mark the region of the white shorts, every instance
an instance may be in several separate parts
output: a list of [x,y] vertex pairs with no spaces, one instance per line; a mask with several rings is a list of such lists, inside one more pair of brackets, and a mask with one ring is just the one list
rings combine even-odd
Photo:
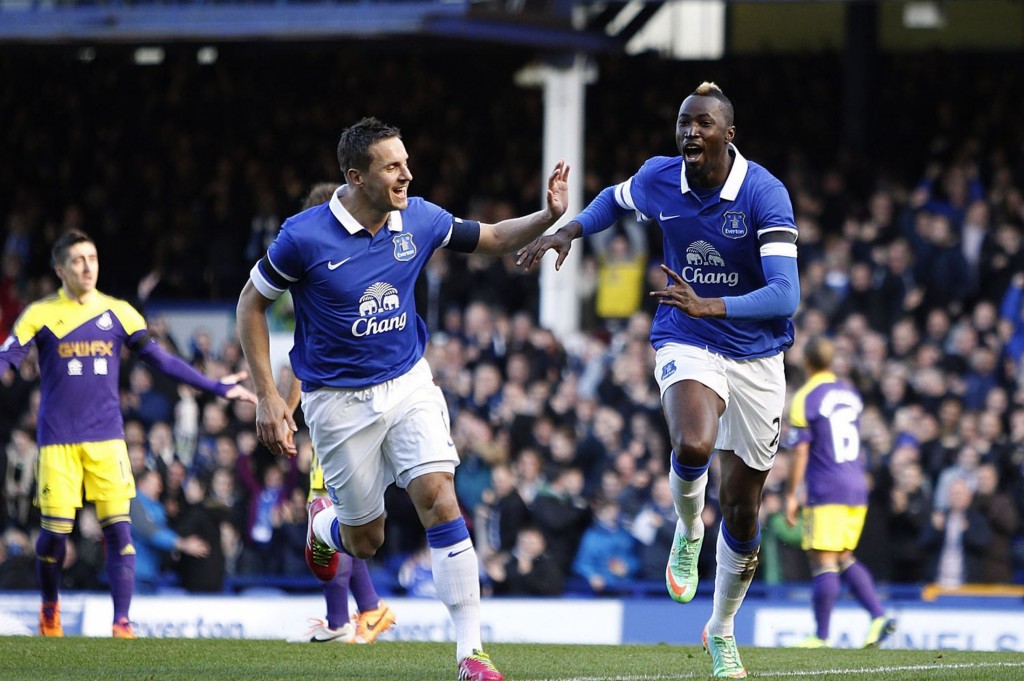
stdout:
[[302,407],[313,445],[322,465],[327,493],[334,503],[337,516],[343,524],[354,526],[366,524],[384,513],[384,490],[394,481],[403,489],[415,478],[430,472],[453,472],[460,460],[450,434],[449,412],[441,390],[435,385],[428,363],[423,359],[404,375],[364,390],[322,388],[302,395]]
[[655,374],[662,396],[671,385],[683,380],[695,380],[715,391],[725,402],[726,408],[719,420],[719,428],[714,448],[733,451],[751,468],[762,471],[771,469],[778,446],[786,393],[783,354],[747,360],[735,360],[702,348],[672,343],[660,347],[656,354]]

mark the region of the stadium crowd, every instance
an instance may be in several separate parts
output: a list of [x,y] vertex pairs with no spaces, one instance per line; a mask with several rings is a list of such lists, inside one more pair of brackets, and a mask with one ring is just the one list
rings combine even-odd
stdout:
[[[771,56],[755,67],[744,61],[682,65],[643,59],[604,62],[588,100],[586,197],[656,150],[672,153],[664,109],[676,105],[673,69],[718,80],[743,111],[762,111],[757,121],[738,120],[738,146],[776,172],[790,190],[797,218],[803,296],[786,365],[791,389],[802,381],[801,342],[815,334],[831,335],[837,348],[836,371],[860,388],[867,406],[860,425],[872,498],[859,556],[880,582],[960,584],[1024,582],[1024,126],[1009,104],[1024,98],[1022,84],[1004,69],[944,68],[910,57],[895,60],[880,78],[871,148],[856,152],[841,145],[835,62]],[[55,235],[73,226],[95,236],[105,265],[99,287],[144,306],[149,298],[234,301],[250,267],[314,182],[338,176],[328,151],[342,123],[371,112],[414,130],[409,149],[415,164],[431,170],[412,192],[489,222],[535,208],[540,202],[541,93],[507,88],[520,58],[498,55],[484,67],[441,53],[407,61],[380,54],[375,79],[400,79],[411,90],[397,112],[384,92],[348,74],[322,89],[323,73],[345,74],[342,53],[316,51],[262,57],[264,69],[232,67],[230,57],[209,68],[174,60],[154,71],[113,64],[108,69],[31,53],[37,70],[0,62],[0,121],[9,132],[0,173],[3,250],[0,265],[0,335],[5,336],[24,305],[56,287],[45,255]],[[463,460],[456,473],[457,494],[471,525],[486,585],[494,594],[627,593],[643,581],[661,582],[676,517],[668,487],[668,448],[648,337],[661,245],[657,227],[632,222],[586,247],[580,291],[584,312],[581,333],[561,338],[536,323],[538,277],[517,270],[511,257],[496,262],[438,251],[420,284],[417,303],[433,334],[427,357],[450,406],[453,439]],[[160,501],[169,530],[198,549],[158,553],[156,568],[188,591],[219,592],[239,580],[267,575],[305,577],[306,498],[311,447],[301,429],[296,459],[275,459],[256,443],[253,405],[208,398],[135,364],[123,371],[125,434],[136,479],[157,473],[142,492]],[[33,589],[35,419],[38,414],[38,370],[29,362],[0,378],[0,457],[2,473],[0,589]],[[809,578],[797,531],[785,526],[782,495],[789,462],[784,449],[777,458],[762,507],[762,581],[773,584]],[[419,523],[407,495],[392,488],[387,496],[388,536],[377,562],[410,594],[430,593]],[[102,589],[102,535],[89,506],[82,510],[67,557],[64,589]],[[177,348],[160,316],[151,316],[151,333],[213,379],[246,368],[237,340],[215,348],[203,333]],[[712,498],[705,511],[708,534],[715,537],[718,509]],[[701,573],[711,574],[715,541],[705,541]],[[291,87],[310,96],[291,99],[277,95]],[[345,90],[366,92],[359,102],[346,101]],[[486,91],[459,88],[470,79]]]

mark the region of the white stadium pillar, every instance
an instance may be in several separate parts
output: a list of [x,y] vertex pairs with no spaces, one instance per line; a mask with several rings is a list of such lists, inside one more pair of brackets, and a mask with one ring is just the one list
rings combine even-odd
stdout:
[[[544,98],[544,130],[542,178],[545,187],[551,169],[560,158],[570,163],[569,211],[550,231],[555,231],[583,208],[583,187],[584,167],[583,150],[586,84],[595,78],[594,67],[584,55],[578,55],[564,63],[550,63],[540,67]],[[554,332],[558,338],[564,339],[578,331],[580,326],[580,302],[577,294],[581,259],[581,245],[577,242],[559,272],[554,271],[554,253],[546,254],[540,266],[540,325]]]

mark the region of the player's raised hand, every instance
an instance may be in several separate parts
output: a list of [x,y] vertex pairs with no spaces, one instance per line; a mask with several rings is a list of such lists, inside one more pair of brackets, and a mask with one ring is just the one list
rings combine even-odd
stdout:
[[549,178],[546,200],[547,208],[550,214],[552,223],[558,220],[566,211],[568,207],[568,179],[571,166],[563,160],[559,160]]
[[275,455],[284,455],[293,458],[297,453],[297,448],[294,441],[294,433],[298,430],[291,411],[284,400],[276,390],[257,401],[256,424],[257,436],[260,442]]
[[697,295],[691,286],[677,273],[662,263],[661,270],[670,278],[664,289],[650,292],[650,296],[659,297],[659,304],[673,306],[693,318],[712,317],[725,317],[725,304],[720,298],[703,298]]

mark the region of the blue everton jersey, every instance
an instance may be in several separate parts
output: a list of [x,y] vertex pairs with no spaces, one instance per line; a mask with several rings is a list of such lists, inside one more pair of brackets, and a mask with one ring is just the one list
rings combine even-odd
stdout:
[[[789,195],[782,183],[761,166],[745,159],[731,144],[728,151],[734,156],[733,168],[721,190],[707,193],[689,187],[681,157],[656,157],[647,161],[633,177],[616,187],[615,198],[620,207],[635,210],[647,218],[656,219],[663,230],[666,265],[679,274],[702,297],[725,297],[742,295],[765,286],[766,282],[761,263],[762,249],[758,235],[777,230],[797,232]],[[738,321],[712,318],[694,319],[674,307],[661,304],[652,323],[651,340],[656,349],[669,342],[705,347],[730,358],[745,359],[775,355],[793,344],[793,325],[788,318],[759,321]],[[769,251],[773,256],[784,253]]]
[[329,203],[314,207],[286,220],[264,259],[253,268],[250,279],[262,295],[274,300],[288,288],[293,298],[296,319],[295,342],[290,354],[292,369],[307,391],[321,387],[364,388],[393,379],[407,372],[423,355],[428,336],[426,325],[415,310],[414,288],[418,275],[436,249],[447,245],[471,224],[478,230],[478,223],[462,222],[443,209],[420,198],[410,197],[406,210],[390,212],[387,224],[373,236],[346,211],[337,195],[347,188],[341,187]]
[[808,382],[797,391],[791,404],[789,447],[804,442],[810,443],[805,478],[808,506],[831,504],[858,506],[867,504],[867,490],[859,436],[859,417],[863,409],[862,399],[854,387],[829,372],[821,372],[812,376]]

